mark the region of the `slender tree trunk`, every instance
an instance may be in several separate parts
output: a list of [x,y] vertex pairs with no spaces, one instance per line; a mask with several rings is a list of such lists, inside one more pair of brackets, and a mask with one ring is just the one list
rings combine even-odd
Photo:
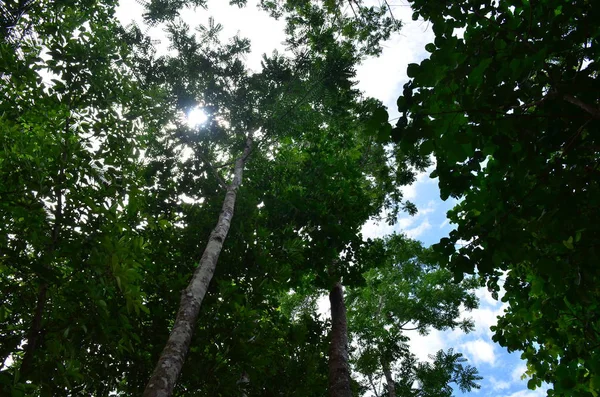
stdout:
[[182,293],[179,308],[173,328],[143,394],[143,397],[168,397],[172,396],[174,388],[188,352],[193,332],[199,313],[200,307],[214,273],[220,252],[229,230],[234,211],[237,192],[242,180],[245,163],[252,147],[252,139],[250,135],[247,139],[243,154],[235,162],[233,179],[227,188],[225,197],[217,224],[211,233],[204,252],[188,286]]
[[27,338],[27,342],[22,362],[20,368],[20,372],[24,377],[30,372],[33,358],[38,342],[41,336],[43,315],[46,301],[48,285],[46,282],[42,281],[38,288],[37,302],[32,323]]
[[378,390],[374,383],[371,375],[368,375],[368,379],[371,386],[375,395],[375,397],[379,397]]
[[241,375],[239,380],[236,382],[239,388],[241,393],[241,397],[248,397],[247,394],[247,390],[246,390],[250,382],[250,379],[248,374],[244,371]]
[[330,397],[352,397],[350,381],[348,342],[347,330],[346,309],[344,301],[342,284],[338,281],[331,290],[329,297],[331,308],[332,329],[331,330],[331,342],[329,354],[329,393]]
[[381,360],[382,364],[383,371],[385,375],[388,391],[388,397],[396,397],[395,385],[389,365],[384,359]]

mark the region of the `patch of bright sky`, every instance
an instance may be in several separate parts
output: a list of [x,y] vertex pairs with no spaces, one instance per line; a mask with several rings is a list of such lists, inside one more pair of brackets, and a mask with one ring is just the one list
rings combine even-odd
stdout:
[[[432,331],[426,337],[416,333],[410,334],[412,351],[423,361],[440,349],[454,348],[464,354],[471,364],[475,364],[483,377],[482,388],[476,392],[478,396],[501,397],[539,397],[547,395],[544,388],[533,391],[527,389],[525,380],[520,378],[526,368],[518,353],[511,354],[491,340],[490,326],[496,324],[496,317],[502,313],[505,306],[500,302],[493,299],[486,289],[477,290],[481,307],[462,316],[473,318],[477,327],[473,333],[465,334],[460,331]],[[357,71],[357,87],[367,95],[379,99],[387,106],[391,120],[398,116],[396,100],[407,80],[406,70],[409,63],[418,63],[429,55],[423,48],[434,38],[429,22],[413,21],[411,8],[405,0],[389,0],[394,16],[404,24],[402,31],[386,42],[381,57],[364,60]],[[223,25],[221,38],[225,40],[237,34],[251,39],[252,51],[246,58],[247,66],[258,72],[263,52],[269,54],[274,50],[284,52],[284,23],[273,19],[256,7],[252,1],[244,8],[231,7],[224,0],[209,0],[208,10],[200,9],[182,13],[183,19],[193,28],[202,23],[206,24],[210,16]],[[438,242],[440,238],[446,236],[452,228],[446,217],[446,212],[456,204],[454,200],[440,201],[437,180],[429,178],[432,167],[417,176],[417,180],[413,185],[402,188],[403,195],[417,205],[419,212],[414,218],[402,213],[393,227],[383,223],[368,222],[361,231],[365,237],[379,237],[395,232],[403,232],[427,245]],[[143,26],[141,16],[143,9],[135,0],[121,0],[117,16],[126,27],[134,17],[139,27]],[[158,54],[169,52],[161,27],[149,28],[148,33],[159,41],[156,45]],[[320,307],[319,312],[326,311],[326,307]],[[455,395],[464,395],[456,389]]]
[[192,109],[191,109],[187,115],[186,119],[187,123],[190,128],[196,127],[202,124],[207,121],[208,118],[205,112],[200,107],[196,107]]

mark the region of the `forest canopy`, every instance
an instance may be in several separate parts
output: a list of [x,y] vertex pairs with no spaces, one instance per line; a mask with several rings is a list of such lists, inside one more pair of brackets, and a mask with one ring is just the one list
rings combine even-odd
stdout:
[[[397,100],[399,119],[390,121],[392,110],[356,89],[356,69],[363,60],[379,56],[388,39],[403,28],[390,3],[286,0],[259,2],[258,8],[285,25],[285,50],[263,54],[259,71],[247,65],[252,43],[240,35],[222,40],[218,21],[192,26],[181,16],[211,5],[203,0],[140,0],[146,25],[163,29],[169,52],[161,53],[143,25],[121,25],[115,17],[116,0],[0,1],[0,385],[0,394],[15,396],[127,395],[162,396],[448,396],[480,388],[482,377],[457,348],[441,350],[422,362],[410,348],[410,331],[425,335],[433,330],[474,330],[467,313],[479,306],[475,290],[484,286],[497,298],[502,287],[507,308],[492,328],[495,342],[526,359],[529,388],[548,386],[548,396],[597,396],[600,389],[598,294],[598,209],[600,186],[598,50],[600,10],[589,0],[410,2],[414,16],[430,24],[436,39],[424,47],[430,57],[406,69],[409,79]],[[430,248],[399,233],[372,240],[363,236],[360,228],[371,218],[395,224],[400,213],[415,215],[417,208],[401,191],[430,166],[439,183],[441,199],[456,198],[457,204],[447,215],[456,228]],[[202,109],[203,123],[188,123],[186,117],[192,109]],[[328,298],[330,311],[325,317],[318,312]],[[234,7],[256,7],[243,1],[230,1]]]

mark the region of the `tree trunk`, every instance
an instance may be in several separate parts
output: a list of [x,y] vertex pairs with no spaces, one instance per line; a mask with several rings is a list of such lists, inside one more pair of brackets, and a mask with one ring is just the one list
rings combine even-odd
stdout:
[[26,377],[32,368],[32,364],[34,353],[35,351],[42,332],[42,326],[43,314],[47,296],[48,284],[42,281],[38,288],[37,302],[32,323],[27,338],[27,342],[24,351],[25,351],[20,368],[20,372],[22,376]]
[[241,397],[248,397],[247,394],[246,390],[250,382],[250,379],[248,374],[244,371],[241,375],[239,380],[236,382],[239,388],[241,393]]
[[352,397],[350,382],[348,343],[347,329],[346,310],[344,301],[342,284],[338,281],[331,290],[329,297],[331,308],[331,318],[332,322],[331,337],[331,342],[329,354],[329,393],[330,397]]
[[388,397],[396,397],[395,384],[394,380],[393,379],[389,365],[389,364],[382,359],[382,365],[383,371],[385,375],[388,391]]
[[188,286],[182,293],[179,308],[173,328],[143,394],[143,397],[171,397],[188,352],[195,324],[198,318],[200,307],[214,273],[220,252],[229,230],[234,211],[237,192],[242,180],[245,163],[252,147],[252,139],[250,135],[247,139],[243,154],[235,162],[233,179],[227,188],[225,197],[217,224],[211,233],[204,252]]

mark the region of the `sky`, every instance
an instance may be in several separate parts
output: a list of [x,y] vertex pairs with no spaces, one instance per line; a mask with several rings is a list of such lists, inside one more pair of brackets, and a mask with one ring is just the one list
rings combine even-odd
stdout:
[[[476,292],[480,300],[480,308],[462,315],[473,318],[476,326],[474,333],[465,334],[459,330],[442,332],[433,330],[428,336],[407,333],[411,338],[411,349],[422,361],[441,349],[453,348],[462,353],[484,378],[480,383],[482,388],[467,394],[480,397],[540,397],[546,395],[545,388],[531,391],[526,388],[527,379],[522,379],[526,367],[518,352],[510,354],[503,348],[492,341],[492,333],[489,328],[496,323],[496,316],[501,315],[505,307],[502,302],[494,300],[486,289],[482,288]],[[367,95],[379,99],[387,106],[391,119],[397,118],[396,100],[402,91],[403,84],[407,81],[406,68],[409,63],[418,63],[429,55],[424,49],[426,44],[433,41],[433,33],[429,24],[423,21],[413,21],[410,6],[405,0],[388,0],[396,19],[402,21],[404,25],[401,31],[385,43],[383,52],[380,57],[365,60],[357,70],[357,87]],[[183,19],[193,27],[207,23],[210,16],[223,25],[222,37],[231,37],[238,34],[251,40],[252,51],[247,58],[247,65],[254,71],[260,70],[260,60],[263,53],[271,53],[275,48],[283,53],[283,22],[274,20],[254,6],[252,1],[244,8],[230,7],[225,0],[208,0],[208,11],[200,9],[182,14]],[[429,178],[432,168],[419,175],[415,183],[402,189],[405,198],[416,204],[419,210],[416,216],[400,215],[394,226],[369,222],[362,229],[364,237],[380,237],[395,232],[401,232],[410,237],[421,241],[427,246],[437,242],[454,228],[446,219],[446,213],[456,203],[451,199],[445,202],[440,199],[437,180]],[[125,26],[134,20],[141,26],[142,0],[121,0],[116,15]],[[161,42],[156,44],[158,52],[168,52],[166,41],[160,27],[154,27],[147,32]]]

